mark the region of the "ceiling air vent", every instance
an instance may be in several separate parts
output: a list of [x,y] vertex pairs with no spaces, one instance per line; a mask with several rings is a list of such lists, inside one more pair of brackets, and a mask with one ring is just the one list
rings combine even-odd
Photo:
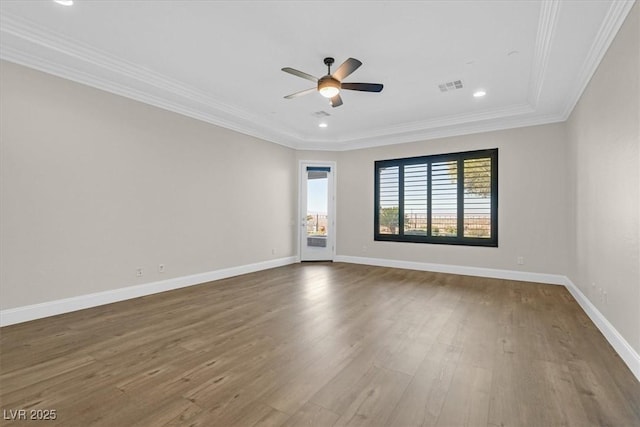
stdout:
[[461,80],[456,80],[454,81],[446,82],[438,85],[439,88],[441,92],[447,92],[452,91],[463,88],[463,85]]
[[322,111],[319,111],[312,113],[312,115],[319,118],[323,117],[327,117],[331,115],[325,111],[321,110]]

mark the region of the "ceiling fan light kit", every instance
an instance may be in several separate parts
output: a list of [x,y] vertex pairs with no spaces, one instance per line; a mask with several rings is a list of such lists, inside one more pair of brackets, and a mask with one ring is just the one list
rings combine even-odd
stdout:
[[331,71],[331,67],[334,62],[334,58],[328,57],[324,59],[324,63],[327,67],[327,75],[317,78],[307,73],[287,67],[281,69],[283,71],[311,81],[317,82],[317,87],[308,89],[285,96],[285,99],[291,99],[317,91],[324,97],[330,99],[330,105],[335,108],[343,104],[340,94],[340,90],[352,90],[368,92],[381,92],[383,88],[383,84],[369,83],[342,83],[342,80],[348,76],[361,66],[362,62],[353,58],[349,58],[343,63],[338,68],[332,75]]
[[338,94],[340,90],[340,82],[328,75],[319,79],[318,84],[318,91],[323,97],[327,98],[331,98]]

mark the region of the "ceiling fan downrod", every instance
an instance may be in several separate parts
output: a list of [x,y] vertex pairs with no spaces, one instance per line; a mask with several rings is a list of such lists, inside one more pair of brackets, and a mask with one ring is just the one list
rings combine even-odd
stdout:
[[324,58],[324,64],[327,65],[328,69],[327,75],[329,75],[331,74],[331,70],[330,69],[335,60],[331,57],[328,57]]

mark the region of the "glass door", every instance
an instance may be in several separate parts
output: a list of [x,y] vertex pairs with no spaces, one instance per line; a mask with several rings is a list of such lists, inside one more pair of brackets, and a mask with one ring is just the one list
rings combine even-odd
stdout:
[[334,204],[333,183],[333,167],[325,164],[313,164],[301,162],[300,203],[301,224],[300,231],[300,251],[301,261],[333,260],[334,252],[334,229],[333,208]]

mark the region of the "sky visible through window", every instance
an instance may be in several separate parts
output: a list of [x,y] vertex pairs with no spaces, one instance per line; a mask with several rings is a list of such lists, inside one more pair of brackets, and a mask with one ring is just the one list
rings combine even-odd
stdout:
[[328,181],[327,177],[322,179],[313,179],[307,180],[307,212],[310,214],[327,214],[328,206],[327,207],[328,197]]
[[[455,180],[441,172],[435,173],[434,181],[439,181],[437,188],[432,193],[432,204],[434,209],[439,214],[457,214],[457,205],[455,201],[452,202],[452,194],[457,193],[457,184]],[[415,190],[410,193],[406,190],[405,196],[410,202],[405,201],[405,214],[418,214],[426,212],[427,199],[426,184],[422,185],[413,184]],[[398,184],[397,167],[387,168],[394,169],[395,174],[389,174],[384,177],[384,186],[390,187],[397,193]],[[421,181],[427,173],[420,170],[417,167],[412,170],[408,171],[405,180],[405,187],[409,181],[414,177],[416,177],[415,181]],[[490,196],[481,196],[473,194],[466,194],[465,199],[473,199],[477,205],[489,206],[491,201]],[[398,207],[398,201],[396,197],[394,201],[388,200],[380,204],[384,207]]]
[[[324,179],[311,179],[307,181],[307,211],[311,213],[327,214],[327,198],[328,200],[327,187],[328,181],[325,177]],[[448,177],[444,178],[439,186],[440,190],[433,193],[432,200],[434,206],[438,206],[437,210],[439,214],[456,214],[456,205],[448,202],[451,194],[456,192],[457,183]],[[418,194],[423,192],[416,191],[411,203],[417,207],[413,210],[407,206],[405,208],[405,213],[410,214],[419,214],[424,212],[423,206],[427,206],[426,187],[422,196]],[[473,195],[467,195],[466,198],[472,198],[480,205],[490,205],[490,197],[484,197]],[[394,180],[390,179],[388,183],[397,185],[397,179]]]

